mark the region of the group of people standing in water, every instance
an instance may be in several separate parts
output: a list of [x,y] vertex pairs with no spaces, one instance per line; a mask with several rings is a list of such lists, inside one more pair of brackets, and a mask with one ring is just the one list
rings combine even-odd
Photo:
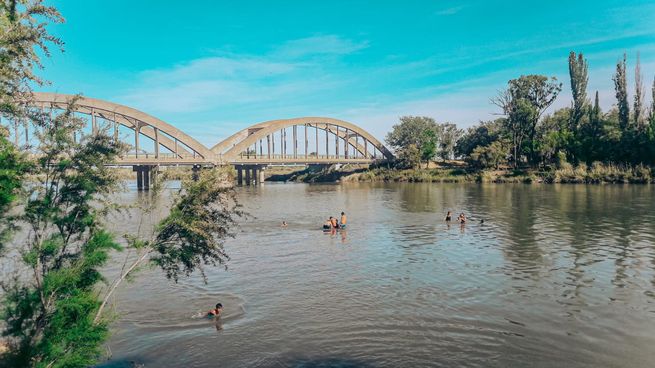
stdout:
[[[463,225],[467,222],[467,218],[465,214],[464,213],[460,213],[456,220],[459,223]],[[452,221],[452,212],[450,211],[448,211],[446,216],[445,219],[446,222],[449,223]],[[480,224],[483,224],[485,220],[481,219],[480,219]]]
[[[456,221],[461,224],[465,224],[467,220],[466,215],[463,213],[459,213],[461,214],[457,217]],[[452,212],[450,211],[448,211],[445,220],[447,222],[451,222],[452,220]]]
[[325,230],[340,229],[344,229],[347,225],[347,218],[344,212],[341,212],[341,216],[340,221],[336,218],[331,216],[326,221],[323,226],[324,231]]

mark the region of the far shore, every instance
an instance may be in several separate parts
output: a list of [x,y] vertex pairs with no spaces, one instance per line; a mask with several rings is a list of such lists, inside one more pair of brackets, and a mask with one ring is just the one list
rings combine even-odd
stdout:
[[425,182],[448,183],[542,183],[553,184],[557,183],[580,184],[646,184],[655,183],[655,179],[652,168],[645,166],[628,167],[615,165],[595,164],[591,166],[581,165],[574,167],[570,165],[558,168],[537,169],[523,168],[515,169],[507,167],[495,169],[482,170],[473,168],[460,162],[449,162],[444,164],[432,163],[426,167],[409,169],[399,169],[382,165],[375,167],[370,167],[358,165],[346,165],[342,167],[330,167],[317,170],[309,167],[285,167],[269,168],[266,172],[266,181],[281,182],[325,183],[368,182]]

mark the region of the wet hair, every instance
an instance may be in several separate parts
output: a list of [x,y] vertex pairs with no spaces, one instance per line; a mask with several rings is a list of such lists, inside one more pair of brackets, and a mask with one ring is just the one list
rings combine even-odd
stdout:
[[341,215],[345,215],[345,213],[343,212],[341,212]]
[[332,215],[331,217],[330,215],[329,219],[333,219]]
[[216,305],[216,309],[224,308],[223,307],[223,305],[221,303],[217,303]]

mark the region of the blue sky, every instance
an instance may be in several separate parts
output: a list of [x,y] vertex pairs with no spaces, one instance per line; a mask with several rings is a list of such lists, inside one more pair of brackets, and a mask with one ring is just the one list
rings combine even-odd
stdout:
[[43,75],[53,83],[42,90],[84,94],[133,106],[177,126],[209,146],[248,125],[267,120],[303,116],[330,116],[359,124],[381,139],[401,115],[426,115],[465,127],[493,117],[497,110],[488,100],[512,78],[525,74],[542,74],[558,77],[565,85],[556,106],[570,105],[567,59],[569,51],[583,52],[589,60],[590,94],[599,89],[604,110],[614,103],[611,77],[617,60],[626,52],[631,70],[639,51],[648,98],[655,73],[655,1],[410,1],[188,1],[99,1],[45,0],[59,8],[67,22],[50,29],[66,42],[65,51],[46,61]]

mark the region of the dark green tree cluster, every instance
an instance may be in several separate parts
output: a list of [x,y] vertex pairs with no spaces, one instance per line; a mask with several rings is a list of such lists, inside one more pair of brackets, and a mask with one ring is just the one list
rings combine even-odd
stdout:
[[[568,59],[572,98],[571,107],[559,109],[548,115],[544,115],[545,110],[555,101],[561,90],[561,85],[556,79],[538,75],[523,76],[508,82],[508,87],[492,100],[502,111],[503,117],[494,121],[482,123],[469,129],[457,143],[456,153],[478,167],[496,167],[503,164],[512,164],[516,166],[545,167],[561,165],[565,162],[590,165],[595,162],[629,165],[655,165],[655,102],[644,108],[643,82],[638,57],[635,68],[635,85],[634,100],[631,108],[627,78],[627,59],[625,55],[618,61],[613,79],[615,88],[616,106],[605,112],[600,108],[598,90],[592,103],[587,96],[588,74],[588,64],[583,55],[571,52]],[[655,100],[655,79],[652,94]]]
[[393,148],[398,158],[397,165],[407,167],[418,167],[422,162],[427,164],[438,157],[444,160],[452,159],[455,154],[456,143],[463,132],[451,123],[438,123],[432,118],[428,117],[408,116],[400,117],[400,122],[392,127],[392,131],[387,134],[386,141],[389,146]]

